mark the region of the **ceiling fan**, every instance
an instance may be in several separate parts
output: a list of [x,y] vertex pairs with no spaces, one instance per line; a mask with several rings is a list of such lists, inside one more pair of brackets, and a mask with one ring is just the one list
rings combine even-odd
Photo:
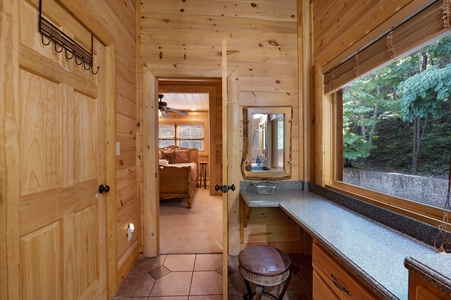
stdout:
[[167,106],[167,103],[162,101],[162,100],[164,96],[163,94],[159,94],[159,109],[161,113],[161,115],[165,118],[169,117],[168,112],[170,111],[183,115],[188,115],[188,113],[186,112],[171,108]]

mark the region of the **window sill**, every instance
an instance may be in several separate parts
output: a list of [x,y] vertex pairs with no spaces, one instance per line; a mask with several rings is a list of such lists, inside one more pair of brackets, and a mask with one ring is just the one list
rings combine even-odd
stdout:
[[389,195],[366,189],[336,181],[333,181],[331,185],[326,185],[325,188],[330,190],[368,203],[414,219],[434,226],[442,225],[444,211],[441,209],[410,201],[405,199],[393,197]]

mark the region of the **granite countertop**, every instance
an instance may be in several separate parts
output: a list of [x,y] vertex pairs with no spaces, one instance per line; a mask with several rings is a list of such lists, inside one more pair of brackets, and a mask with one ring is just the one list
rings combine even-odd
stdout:
[[440,253],[442,254],[438,254],[415,256],[411,256],[406,258],[404,263],[406,268],[416,273],[421,277],[449,295],[451,295],[451,259],[449,254]]
[[439,254],[435,248],[410,237],[336,204],[314,193],[302,190],[278,190],[272,195],[261,195],[249,190],[241,190],[240,194],[249,207],[279,207],[313,237],[320,241],[331,253],[357,277],[362,279],[373,291],[383,299],[408,299],[408,267],[414,264],[415,268],[409,269],[418,272],[428,272],[428,277],[438,279],[443,288],[451,290],[451,259],[447,254]]

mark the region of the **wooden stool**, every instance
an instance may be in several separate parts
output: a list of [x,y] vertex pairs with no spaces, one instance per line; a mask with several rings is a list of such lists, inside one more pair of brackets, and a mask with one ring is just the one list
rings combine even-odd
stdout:
[[[255,299],[257,300],[261,299],[263,293],[264,294],[274,299],[282,300],[290,282],[291,276],[289,269],[290,263],[289,257],[282,251],[274,247],[267,245],[256,245],[244,249],[240,252],[238,257],[239,267],[239,273],[243,276],[248,292],[247,294],[243,295],[243,299],[252,299],[255,293]],[[282,283],[284,285],[278,298],[276,296],[264,291],[264,287],[269,287],[281,285]],[[256,292],[253,293],[249,282],[256,284]]]

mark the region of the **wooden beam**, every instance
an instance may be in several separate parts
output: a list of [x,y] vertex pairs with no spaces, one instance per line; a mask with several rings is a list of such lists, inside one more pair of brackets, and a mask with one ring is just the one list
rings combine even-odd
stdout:
[[101,79],[107,81],[100,86],[105,88],[101,92],[105,100],[106,108],[105,116],[107,116],[106,121],[106,164],[107,168],[106,173],[106,183],[115,189],[112,193],[107,196],[106,211],[106,245],[107,259],[106,263],[107,285],[107,292],[110,298],[115,293],[117,286],[117,208],[116,204],[117,194],[117,186],[116,153],[115,149],[116,143],[116,101],[115,97],[116,91],[115,86],[116,68],[115,64],[116,60],[116,56],[115,45],[113,44],[105,48],[106,54],[104,71],[104,75]]
[[143,195],[143,232],[144,256],[149,257],[156,257],[159,253],[159,206],[158,163],[158,136],[155,132],[155,128],[158,128],[157,90],[157,82],[155,77],[148,68],[143,67],[142,71],[143,103],[143,167],[143,181],[142,185]]
[[311,12],[312,6],[309,0],[298,0],[298,9],[299,13],[298,18],[298,48],[300,50],[298,66],[299,82],[299,103],[298,112],[299,116],[298,133],[293,136],[299,136],[298,147],[292,149],[299,149],[298,157],[299,173],[299,179],[306,181],[310,180],[309,172],[310,168],[311,154],[309,150],[309,146],[311,142],[310,129],[311,131],[310,121],[311,117],[310,112],[310,101],[312,97],[311,92],[311,69],[312,61],[311,26]]

